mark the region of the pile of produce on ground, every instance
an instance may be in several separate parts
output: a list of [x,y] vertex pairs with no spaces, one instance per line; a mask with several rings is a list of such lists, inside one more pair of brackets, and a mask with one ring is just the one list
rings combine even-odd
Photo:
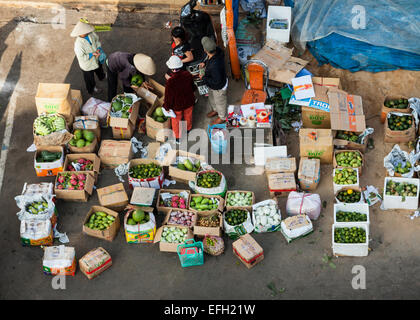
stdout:
[[131,167],[129,171],[129,175],[134,178],[139,179],[143,179],[152,178],[156,177],[160,175],[162,171],[162,167],[161,166],[154,163],[150,163],[148,164],[141,164]]
[[187,239],[187,229],[185,228],[180,228],[167,226],[163,228],[161,239],[162,242],[171,243],[184,243]]
[[336,138],[339,139],[345,140],[353,142],[357,142],[359,135],[354,132],[350,131],[345,131],[339,130],[337,133]]
[[345,185],[356,184],[358,180],[357,175],[357,171],[353,169],[347,168],[343,169],[335,169],[335,173],[333,179],[334,183],[336,184]]
[[140,209],[136,209],[138,210],[133,211],[129,217],[128,216],[127,223],[129,225],[140,225],[149,222],[150,218],[149,214]]
[[341,228],[335,228],[334,233],[334,239],[335,243],[365,243],[366,241],[366,232],[363,228],[355,227],[345,227]]
[[159,204],[160,206],[173,208],[186,209],[187,207],[188,197],[188,193],[186,193],[186,197],[180,194],[175,194],[169,197],[168,197],[163,198],[162,195]]
[[152,118],[156,121],[162,123],[166,122],[168,119],[164,114],[162,108],[163,107],[157,107],[154,111],[152,115]]
[[111,115],[115,117],[125,118],[129,118],[132,111],[133,98],[130,96],[123,95],[119,95],[112,101],[111,108]]
[[228,206],[237,207],[250,206],[254,203],[252,203],[253,199],[252,194],[251,192],[228,192],[226,200],[226,205]]
[[389,108],[402,109],[407,109],[408,107],[408,100],[404,98],[400,98],[402,99],[398,99],[386,100],[384,104],[384,105]]
[[187,171],[196,172],[200,169],[201,165],[200,159],[199,161],[198,158],[194,164],[189,158],[188,160],[188,158],[182,161],[178,158],[178,164],[175,166],[179,169]]
[[220,225],[220,217],[216,214],[217,215],[209,216],[202,216],[198,217],[196,224],[197,226],[206,227],[219,227]]
[[222,177],[219,173],[215,172],[208,172],[198,175],[197,184],[198,187],[207,188],[212,188],[217,187],[220,185]]
[[48,202],[44,200],[45,201],[35,201],[26,205],[25,209],[28,213],[36,215],[46,213],[44,212],[48,211]]
[[86,178],[86,174],[74,174],[68,172],[58,173],[57,183],[56,188],[62,190],[84,190]]
[[99,212],[94,212],[89,218],[88,222],[84,225],[87,227],[94,230],[103,230],[107,229],[112,225],[115,220],[115,217],[104,212],[103,212],[97,211]]
[[80,158],[80,159],[72,161],[71,163],[67,165],[67,168],[64,168],[68,171],[92,171],[93,169],[93,162],[90,160],[84,158]]
[[397,182],[390,180],[389,180],[386,185],[386,195],[394,196],[411,197],[416,197],[417,195],[417,185],[405,182]]
[[360,201],[361,199],[361,192],[357,190],[349,189],[345,190],[342,190],[337,193],[337,198],[340,202],[349,203],[355,203]]
[[258,230],[263,230],[269,228],[273,226],[279,225],[281,221],[281,217],[277,207],[274,203],[268,203],[268,204],[260,206],[257,207],[253,212],[255,218],[254,225],[257,231]]
[[234,210],[230,210],[225,213],[225,220],[230,226],[234,226],[239,225],[243,223],[247,220],[248,214],[247,210],[237,209],[232,209]]
[[137,75],[133,75],[131,79],[131,85],[139,87],[143,84],[144,80],[143,76],[140,74],[135,74]]
[[200,196],[191,196],[190,208],[199,211],[205,211],[214,210],[218,208],[219,203],[219,199],[212,197],[209,198]]
[[409,129],[412,125],[412,118],[411,114],[409,114],[402,116],[391,114],[388,118],[388,128],[394,131],[403,131]]
[[58,115],[53,114],[50,114],[46,115],[42,115],[36,118],[34,122],[34,130],[36,135],[41,136],[45,136],[58,131],[66,130],[66,123],[64,118]]
[[53,162],[60,159],[62,155],[62,152],[52,152],[44,150],[40,152],[39,152],[36,158],[36,161],[39,162],[45,163],[46,162]]
[[355,152],[351,151],[347,152],[341,152],[336,154],[336,157],[335,155],[337,165],[341,167],[351,167],[356,168],[361,166],[362,164],[362,158],[358,152],[354,151]]
[[195,213],[186,211],[176,211],[176,210],[170,212],[170,216],[167,223],[170,224],[176,224],[190,227],[194,225],[195,220],[196,216]]
[[356,212],[338,211],[336,214],[336,218],[337,222],[366,222],[367,220],[367,215],[362,213]]
[[82,148],[86,146],[88,146],[96,139],[95,135],[92,131],[88,130],[75,129],[73,133],[73,137],[70,141],[69,143],[70,145],[78,148]]

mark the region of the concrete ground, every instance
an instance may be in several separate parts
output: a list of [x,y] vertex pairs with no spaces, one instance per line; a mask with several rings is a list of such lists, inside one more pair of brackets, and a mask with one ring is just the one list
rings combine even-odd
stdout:
[[[176,254],[160,252],[157,245],[127,245],[122,229],[111,243],[82,234],[82,221],[90,206],[99,203],[95,192],[87,203],[58,202],[59,221],[58,230],[67,233],[78,258],[94,247],[103,246],[113,257],[113,266],[98,278],[90,281],[79,271],[66,281],[66,290],[54,290],[51,286],[51,278],[42,274],[41,264],[43,251],[39,248],[21,247],[19,240],[19,222],[16,216],[17,208],[13,198],[20,193],[25,182],[54,181],[50,178],[37,178],[33,168],[33,154],[25,151],[32,142],[32,123],[36,115],[34,97],[38,82],[65,82],[82,91],[85,101],[88,97],[83,86],[82,77],[73,53],[73,39],[68,36],[80,15],[99,22],[115,22],[114,31],[100,34],[104,49],[108,53],[118,50],[147,53],[155,58],[158,68],[155,79],[162,82],[169,50],[169,32],[162,27],[166,21],[177,19],[177,16],[130,14],[82,11],[70,11],[66,13],[66,27],[61,29],[50,23],[55,15],[48,10],[9,9],[0,11],[0,133],[2,144],[2,160],[7,151],[7,161],[0,170],[4,175],[0,198],[2,213],[0,257],[2,269],[0,277],[0,298],[5,299],[215,299],[384,299],[418,298],[420,293],[419,271],[420,259],[418,255],[420,220],[407,218],[410,212],[394,211],[381,211],[377,205],[371,209],[371,236],[369,257],[360,258],[331,258],[331,265],[322,260],[324,256],[331,256],[331,226],[333,219],[333,195],[331,177],[332,165],[322,165],[322,177],[317,191],[328,204],[314,225],[314,233],[288,245],[280,233],[252,235],[265,250],[265,259],[253,269],[247,270],[232,253],[230,240],[226,239],[226,252],[218,257],[206,256],[204,266],[185,269],[181,267]],[[370,184],[382,188],[384,172],[382,157],[391,146],[383,145],[383,130],[379,120],[379,110],[384,95],[400,94],[408,96],[418,96],[419,72],[398,71],[375,74],[360,72],[354,74],[327,66],[319,68],[309,53],[303,56],[311,61],[308,69],[319,76],[340,76],[345,90],[363,97],[367,125],[374,128],[375,149],[366,153],[366,169],[361,179],[363,186]],[[265,176],[245,176],[243,165],[214,165],[226,175],[229,189],[254,190],[257,201],[268,199],[268,194]],[[366,269],[366,290],[354,290],[351,285],[353,265],[363,265]],[[207,124],[205,100],[201,98],[195,111],[195,128],[206,128]],[[229,102],[236,103],[243,93],[242,82],[230,81]],[[103,170],[96,187],[102,187],[119,182],[111,170]],[[288,153],[298,158],[298,142],[296,132],[288,135]],[[275,295],[266,286],[272,282],[282,292]],[[13,128],[10,143],[4,137],[13,122]],[[283,198],[280,202],[284,218],[285,202]],[[112,135],[109,129],[103,131],[104,137]],[[139,139],[146,142],[150,140],[136,133]],[[175,184],[175,188],[187,188],[182,184]],[[106,89],[105,83],[99,83],[99,88]]]

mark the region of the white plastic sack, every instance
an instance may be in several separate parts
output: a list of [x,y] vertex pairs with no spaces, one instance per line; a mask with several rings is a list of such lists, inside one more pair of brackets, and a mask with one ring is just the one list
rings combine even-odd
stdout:
[[107,122],[107,120],[108,114],[111,108],[111,103],[100,100],[93,97],[90,97],[82,107],[81,110],[84,116],[85,115],[95,115],[97,116],[100,123],[101,127],[108,127]]
[[25,182],[23,189],[21,193],[23,195],[43,194],[48,195],[53,195],[53,184],[51,183],[45,183],[45,182],[37,184],[28,184]]
[[[189,181],[189,187],[196,193],[200,194],[213,195],[217,195],[224,196],[226,192],[227,188],[227,185],[225,177],[221,172],[217,171],[218,173],[222,175],[221,181],[219,186],[214,188],[207,188],[199,187],[196,185],[197,179],[197,177],[195,182],[191,181]],[[200,171],[202,172],[197,173],[196,178],[199,173],[203,173],[205,171]]]
[[52,232],[52,227],[50,219],[45,220],[23,219],[20,225],[20,235],[21,239],[26,239],[30,240],[35,241],[49,237]]
[[413,150],[409,155],[406,151],[401,150],[398,144],[395,144],[393,148],[389,154],[384,158],[384,166],[390,176],[395,176],[395,169],[400,163],[402,168],[406,168],[405,167],[408,161],[411,165],[410,171],[400,175],[406,178],[411,178],[414,176],[414,172],[420,171],[420,166],[415,167],[415,163],[420,159],[420,153],[415,154]]
[[318,194],[306,193],[300,193],[292,191],[289,195],[286,206],[286,211],[289,216],[304,214],[308,215],[311,220],[317,220],[320,214],[321,210],[321,205],[322,205],[320,197]]
[[303,215],[298,215],[287,218],[281,222],[281,232],[288,242],[290,242],[295,239],[305,236],[313,231],[313,227],[312,223],[310,219],[307,215],[301,214]]
[[[132,105],[138,101],[142,99],[141,98],[134,94],[130,93],[125,93],[122,95],[119,96],[126,96],[132,98],[132,103],[130,107],[130,109]],[[115,117],[122,117],[122,110],[116,111],[118,112],[113,112],[111,108],[110,107],[109,112],[110,116]],[[112,104],[111,105],[112,107]]]
[[56,246],[46,247],[44,252],[43,263],[43,267],[47,267],[51,269],[62,269],[67,268],[72,266],[75,255],[75,249],[72,247],[67,247],[63,245],[59,245],[61,246]]
[[252,219],[254,227],[254,232],[258,233],[267,232],[272,232],[280,230],[281,218],[281,213],[279,209],[275,200],[270,199],[268,200],[262,201],[253,205],[252,208]]
[[[16,203],[20,210],[17,214],[19,220],[49,220],[54,215],[55,209],[55,205],[53,201],[54,196],[47,194],[33,194],[29,195],[21,195],[15,197]],[[48,204],[48,208],[38,214],[32,214],[26,210],[27,206],[34,202],[45,202]]]
[[227,235],[232,239],[236,239],[245,234],[250,233],[254,230],[254,227],[252,223],[251,216],[248,210],[246,210],[247,212],[247,217],[246,221],[239,225],[233,226],[232,226],[227,223],[225,218],[226,212],[223,215],[223,220],[224,230]]

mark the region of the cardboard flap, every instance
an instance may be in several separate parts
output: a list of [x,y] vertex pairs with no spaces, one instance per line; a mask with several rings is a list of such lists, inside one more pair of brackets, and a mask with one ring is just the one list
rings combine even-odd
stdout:
[[[147,158],[151,159],[155,159],[156,156],[158,151],[159,151],[161,144],[158,142],[152,142],[147,145]],[[170,150],[168,153],[168,154],[173,151],[175,150]],[[165,157],[164,162],[166,158],[167,157]],[[163,165],[165,165],[164,163]]]
[[162,233],[163,231],[163,227],[165,226],[162,226],[158,228],[155,235],[153,242],[154,243],[160,242]]
[[107,140],[103,140],[101,146],[99,155],[103,157],[129,157],[131,150],[131,141],[127,141]]
[[117,184],[113,185],[103,188],[97,189],[98,196],[101,204],[105,206],[116,204],[123,202],[128,201],[128,197],[125,191],[124,186],[121,182]]
[[86,182],[84,190],[90,195],[92,195],[94,185],[95,181],[95,179],[91,174],[87,173],[85,173],[87,177],[86,180]]
[[169,166],[175,161],[177,153],[177,150],[172,150],[174,149],[170,150],[169,150],[164,159],[162,165],[165,166]]
[[328,90],[328,96],[330,104],[331,122],[331,129],[336,130],[355,131],[360,132],[366,130],[365,117],[363,113],[362,97],[355,95],[351,95],[346,92],[342,90],[336,89]]

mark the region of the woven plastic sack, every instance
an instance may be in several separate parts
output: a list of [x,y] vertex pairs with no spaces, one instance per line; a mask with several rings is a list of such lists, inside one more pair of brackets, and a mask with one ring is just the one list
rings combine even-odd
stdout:
[[289,216],[292,216],[301,214],[305,214],[312,220],[317,220],[320,214],[321,210],[321,205],[322,205],[320,197],[318,194],[306,193],[300,193],[292,191],[289,195],[286,205],[286,211]]

